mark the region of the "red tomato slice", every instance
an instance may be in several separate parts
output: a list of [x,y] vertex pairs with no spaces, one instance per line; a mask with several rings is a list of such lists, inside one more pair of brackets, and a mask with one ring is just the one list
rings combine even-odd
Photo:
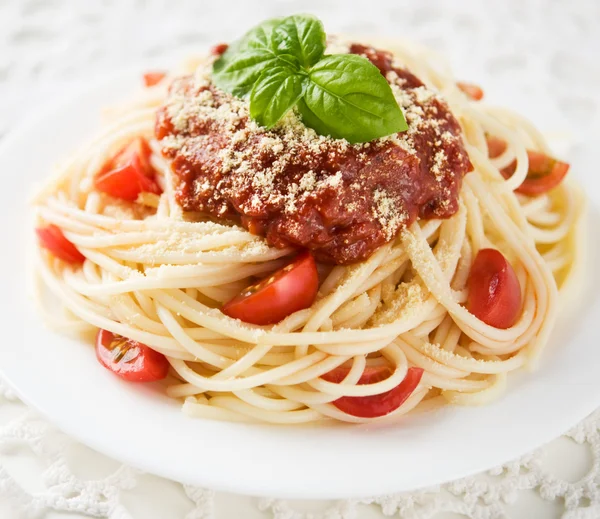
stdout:
[[467,283],[468,288],[467,309],[480,320],[491,326],[502,329],[509,328],[515,324],[520,314],[522,297],[519,282],[515,272],[511,265],[501,253],[494,249],[481,249],[478,253],[472,266]]
[[129,201],[135,201],[140,193],[145,192],[160,194],[162,191],[154,179],[155,173],[150,163],[150,147],[145,139],[138,137],[119,152],[105,166],[102,172],[98,174],[95,180],[95,188],[114,197]]
[[125,380],[133,382],[150,382],[164,379],[167,375],[169,368],[169,363],[165,356],[145,345],[110,332],[106,330],[99,329],[96,340],[96,356],[100,363],[106,368]]
[[[374,418],[386,415],[399,408],[417,388],[424,372],[422,368],[410,367],[403,381],[396,387],[386,392],[375,395],[360,397],[342,397],[331,402],[340,410],[353,416],[364,418]],[[386,366],[367,367],[358,381],[358,385],[372,384],[387,379],[392,373],[392,369]],[[349,368],[337,368],[321,376],[324,380],[335,383],[339,383],[343,381],[349,372]]]
[[133,157],[137,157],[140,166],[145,173],[149,176],[153,176],[155,172],[152,167],[150,162],[151,150],[150,146],[146,139],[142,137],[136,137],[127,145],[118,152],[112,160],[111,164],[116,167],[128,163]]
[[61,229],[55,225],[50,225],[45,227],[37,228],[36,231],[41,246],[49,250],[52,254],[66,262],[74,264],[82,264],[86,258],[64,235]]
[[143,76],[144,83],[146,87],[150,87],[155,85],[162,81],[166,75],[164,72],[152,71],[154,72],[146,72]]
[[460,90],[464,92],[467,96],[473,100],[478,101],[484,97],[484,93],[482,89],[477,85],[469,83],[463,82],[458,82],[457,85]]
[[[567,174],[570,167],[569,164],[562,162],[537,151],[527,150],[529,165],[528,173],[526,178],[523,182],[515,191],[529,196],[537,196],[546,192],[558,186]],[[501,155],[506,149],[506,142],[496,137],[487,137],[488,151],[490,158],[495,158]],[[516,162],[513,162],[501,171],[504,177],[508,178],[513,175],[516,168]]]
[[528,150],[529,166],[527,177],[523,182],[515,191],[530,196],[536,196],[544,193],[558,186],[569,171],[570,165],[552,158],[542,153],[534,151]]
[[295,258],[293,262],[261,281],[257,284],[249,287],[222,307],[222,312],[230,317],[239,319],[245,322],[260,325],[265,325],[277,323],[294,312],[310,307],[316,298],[318,287],[318,275],[315,261],[310,252],[304,252]]
[[96,189],[117,198],[129,201],[135,201],[140,193],[145,192],[160,194],[161,190],[154,180],[142,173],[135,160],[133,162],[121,167],[102,174],[97,177],[95,183]]
[[214,55],[219,56],[221,55],[228,49],[229,45],[225,43],[221,43],[215,45],[211,48],[210,53]]

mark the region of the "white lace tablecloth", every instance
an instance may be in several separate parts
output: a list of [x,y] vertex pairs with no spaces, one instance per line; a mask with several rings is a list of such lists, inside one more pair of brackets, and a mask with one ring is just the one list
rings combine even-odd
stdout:
[[[171,57],[234,37],[250,25],[267,17],[294,12],[313,12],[321,17],[329,31],[385,34],[413,39],[445,52],[459,76],[485,84],[487,94],[530,116],[541,127],[554,129],[550,137],[568,145],[572,153],[595,153],[600,136],[600,2],[596,0],[505,0],[498,2],[475,0],[366,1],[336,0],[209,1],[197,0],[0,0],[0,137],[37,107],[73,86],[120,67],[166,65]],[[295,502],[230,495],[188,487],[139,472],[93,452],[64,436],[3,388],[0,400],[0,517],[9,519],[106,517],[112,519],[350,519],[392,516],[408,519],[454,519],[463,517],[482,519],[596,519],[600,518],[600,410],[551,444],[488,473],[417,492],[338,502]]]

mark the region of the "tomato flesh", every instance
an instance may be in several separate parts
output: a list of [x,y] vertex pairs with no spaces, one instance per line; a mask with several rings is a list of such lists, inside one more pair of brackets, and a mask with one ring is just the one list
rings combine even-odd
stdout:
[[73,264],[82,264],[86,258],[76,247],[76,246],[65,237],[61,229],[55,225],[48,225],[48,226],[37,228],[36,231],[40,245],[47,249],[55,256],[66,262]]
[[[350,415],[363,418],[375,418],[387,415],[400,407],[416,389],[421,380],[424,370],[417,367],[410,367],[403,381],[396,387],[386,392],[380,394],[361,397],[341,397],[331,402],[335,406],[342,411]],[[358,385],[372,384],[387,379],[392,373],[391,367],[383,366],[367,367],[366,367],[358,382]],[[337,368],[321,376],[324,380],[335,383],[339,383],[343,381],[349,372],[349,368]]]
[[294,259],[290,264],[245,290],[222,307],[222,312],[230,317],[239,319],[247,323],[262,325],[274,324],[295,312],[310,307],[313,303],[317,294],[319,280],[315,260],[310,252],[304,252]]
[[482,89],[477,85],[469,83],[463,82],[458,82],[457,85],[460,90],[473,100],[478,101],[484,97],[484,93]]
[[[560,184],[568,172],[570,167],[567,163],[559,161],[540,152],[531,150],[527,150],[529,165],[527,176],[521,185],[514,190],[517,192],[529,196],[537,196],[547,192]],[[501,155],[506,149],[506,142],[496,137],[487,137],[488,151],[490,158],[495,158]],[[516,162],[513,162],[501,171],[505,178],[509,178],[514,174],[516,167]]]
[[150,163],[151,150],[145,139],[138,137],[118,153],[105,166],[95,179],[95,189],[114,197],[129,201],[135,201],[140,193],[145,192],[161,195],[162,191],[154,179],[155,173]]
[[151,72],[148,72],[143,75],[143,78],[145,86],[148,87],[154,86],[163,80],[166,75],[164,72],[155,71]]
[[467,283],[468,288],[467,309],[480,320],[496,328],[505,329],[515,325],[520,313],[522,298],[521,290],[517,276],[511,265],[501,253],[494,249],[481,249],[478,253],[472,266]]
[[143,344],[112,333],[106,330],[99,329],[96,340],[96,355],[99,362],[106,368],[125,380],[133,382],[150,382],[163,379],[168,375],[169,363],[165,356]]

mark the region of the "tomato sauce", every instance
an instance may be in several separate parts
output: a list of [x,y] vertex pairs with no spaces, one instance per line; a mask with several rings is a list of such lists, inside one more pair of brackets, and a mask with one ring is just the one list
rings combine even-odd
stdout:
[[472,167],[462,141],[460,126],[444,101],[411,73],[393,63],[391,54],[360,45],[351,45],[350,52],[366,56],[390,82],[409,125],[409,131],[368,143],[351,145],[345,141],[319,136],[299,123],[298,116],[292,113],[271,131],[258,127],[248,116],[246,102],[238,100],[214,87],[207,78],[185,77],[175,80],[166,103],[158,112],[156,134],[163,144],[163,154],[171,160],[177,200],[183,209],[221,220],[239,223],[254,233],[265,236],[269,244],[276,247],[309,248],[320,261],[336,264],[348,264],[366,259],[379,247],[397,236],[400,231],[418,218],[448,218],[458,210],[458,196],[463,177]]

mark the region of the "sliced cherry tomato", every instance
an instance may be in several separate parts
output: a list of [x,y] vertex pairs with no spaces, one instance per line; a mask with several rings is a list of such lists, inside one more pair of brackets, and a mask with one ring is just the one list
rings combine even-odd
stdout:
[[318,287],[318,275],[315,260],[310,252],[303,252],[288,265],[257,284],[249,287],[222,307],[222,312],[230,317],[239,319],[245,322],[260,325],[265,325],[277,323],[294,312],[310,307],[316,298]]
[[481,249],[478,253],[472,266],[467,283],[468,287],[467,309],[479,319],[491,326],[502,329],[509,328],[515,324],[520,314],[522,297],[521,290],[517,276],[511,265],[501,253],[495,249]]
[[[342,397],[331,402],[340,410],[353,416],[364,418],[374,418],[386,415],[399,408],[416,389],[423,375],[423,368],[410,367],[403,381],[396,387],[386,392],[375,395],[360,397]],[[387,379],[392,373],[392,369],[386,366],[367,367],[358,381],[358,385],[372,384]],[[321,376],[324,380],[335,383],[339,383],[343,381],[349,372],[349,368],[337,368]]]
[[96,179],[95,185],[98,190],[117,198],[129,201],[135,201],[140,193],[145,192],[160,194],[161,190],[153,179],[147,176],[142,172],[134,161],[134,162],[100,175]]
[[52,254],[66,262],[74,264],[80,264],[84,262],[86,258],[76,247],[76,246],[65,237],[61,229],[55,225],[50,225],[45,227],[37,228],[36,231],[40,244],[45,248],[49,250]]
[[[528,173],[526,178],[523,182],[515,191],[529,196],[537,196],[546,192],[558,186],[567,174],[570,167],[569,164],[562,162],[537,151],[527,150],[529,165]],[[496,137],[487,136],[488,151],[490,158],[495,158],[501,155],[506,149],[506,142]],[[501,171],[504,177],[508,178],[513,175],[516,168],[516,162],[513,162]]]
[[569,171],[570,165],[564,162],[559,161],[544,154],[539,152],[528,150],[529,166],[527,177],[523,182],[515,191],[530,196],[537,196],[551,190],[559,185]]
[[105,166],[102,172],[98,174],[95,180],[95,188],[114,197],[129,201],[135,201],[141,192],[148,192],[158,194],[162,192],[154,178],[155,173],[150,163],[151,150],[145,139],[138,137],[119,152]]
[[477,85],[469,83],[463,82],[458,82],[457,85],[460,90],[473,100],[478,101],[484,97],[484,93],[482,89]]
[[211,54],[218,56],[222,55],[227,49],[228,49],[229,45],[225,43],[215,44],[211,49]]
[[96,356],[100,363],[106,368],[125,380],[136,382],[150,382],[164,379],[167,375],[169,368],[169,363],[164,355],[143,344],[112,333],[106,330],[99,329],[96,340]]
[[145,86],[148,87],[154,86],[164,79],[166,75],[164,72],[153,71],[155,72],[148,72],[143,75],[143,78]]
[[493,159],[498,157],[503,154],[507,147],[507,145],[505,141],[497,137],[493,136],[487,136],[486,138],[488,149],[488,153],[489,157]]

